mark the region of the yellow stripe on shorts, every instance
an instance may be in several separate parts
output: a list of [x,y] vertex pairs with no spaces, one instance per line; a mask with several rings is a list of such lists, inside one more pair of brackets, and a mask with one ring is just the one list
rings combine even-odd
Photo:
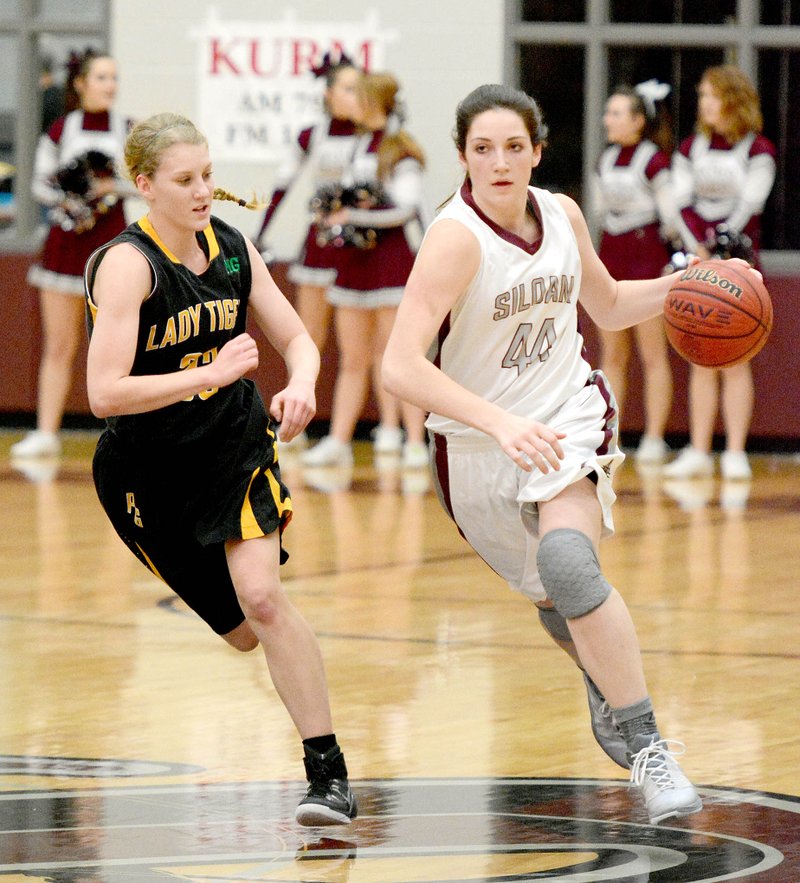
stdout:
[[147,554],[137,542],[136,544],[137,548],[145,560],[149,569],[159,578],[166,583],[166,581],[160,573],[150,558]]
[[[245,497],[240,520],[242,539],[256,538],[265,535],[257,520],[251,504],[250,493],[253,483],[261,470],[261,466],[253,472]],[[286,513],[291,514],[292,510],[291,498],[281,501],[280,486],[271,472],[265,470],[265,475],[269,484],[281,523],[286,517]]]

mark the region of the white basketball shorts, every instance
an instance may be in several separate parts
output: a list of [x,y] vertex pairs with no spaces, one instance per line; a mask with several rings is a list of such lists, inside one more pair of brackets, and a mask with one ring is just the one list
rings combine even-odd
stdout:
[[517,467],[490,436],[459,436],[434,434],[434,483],[441,502],[453,519],[461,534],[484,561],[516,590],[536,601],[547,598],[536,565],[538,542],[538,503],[552,499],[574,482],[593,473],[603,519],[602,536],[612,535],[614,529],[611,509],[616,496],[612,487],[613,474],[625,457],[618,445],[618,427],[616,403],[607,380],[601,372],[594,371],[585,386],[544,422],[553,429],[565,432],[567,436],[560,441],[565,454],[560,470],[543,473],[535,467],[530,473]]

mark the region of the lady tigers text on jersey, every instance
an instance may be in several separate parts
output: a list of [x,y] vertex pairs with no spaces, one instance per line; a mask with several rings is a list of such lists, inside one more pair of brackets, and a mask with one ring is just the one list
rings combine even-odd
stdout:
[[[240,300],[227,298],[213,301],[195,304],[183,309],[175,316],[170,316],[161,330],[157,324],[150,326],[145,349],[147,351],[155,350],[186,341],[191,337],[198,336],[206,331],[213,333],[218,330],[232,330],[236,324]],[[201,327],[204,316],[208,319],[209,327],[205,329]]]

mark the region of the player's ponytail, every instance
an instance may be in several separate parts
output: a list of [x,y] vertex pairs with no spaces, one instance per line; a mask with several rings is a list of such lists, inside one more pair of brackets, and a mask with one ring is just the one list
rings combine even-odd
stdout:
[[213,195],[213,199],[217,200],[234,202],[240,206],[252,210],[256,210],[264,208],[266,203],[257,199],[254,197],[250,200],[246,200],[232,193],[221,188],[215,188]]

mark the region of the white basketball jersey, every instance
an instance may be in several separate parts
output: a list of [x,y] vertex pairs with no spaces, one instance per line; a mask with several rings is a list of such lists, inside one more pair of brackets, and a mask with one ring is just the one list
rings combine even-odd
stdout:
[[[470,286],[444,322],[432,360],[457,383],[506,410],[544,423],[564,402],[585,385],[591,369],[582,356],[583,340],[577,328],[577,305],[581,282],[581,264],[577,242],[569,219],[555,196],[546,190],[530,187],[531,201],[543,231],[540,242],[532,246],[492,222],[479,209],[464,186],[432,223],[452,218],[467,227],[478,239],[481,249],[481,264]],[[484,436],[479,431],[441,415],[431,414],[426,425],[436,433]]]

